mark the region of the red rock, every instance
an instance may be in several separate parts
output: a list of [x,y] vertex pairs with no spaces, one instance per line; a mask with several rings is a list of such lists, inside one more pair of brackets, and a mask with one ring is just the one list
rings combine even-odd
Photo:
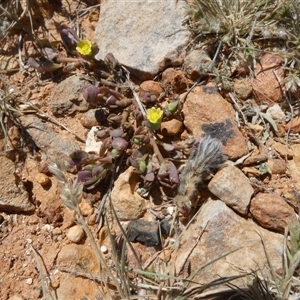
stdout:
[[[253,93],[254,93],[256,100],[260,103],[265,103],[272,104],[275,102],[282,102],[282,93],[281,89],[280,84],[284,79],[284,71],[282,66],[283,62],[283,58],[277,55],[269,54],[265,54],[261,59],[255,71],[256,75],[257,73],[256,78],[252,80]],[[278,80],[274,73],[275,71],[278,78]]]
[[285,174],[287,169],[287,165],[285,161],[281,159],[269,159],[268,161],[268,165],[272,172],[272,174]]
[[[207,125],[224,123],[233,132],[233,136],[228,139],[226,145],[223,150],[226,155],[233,159],[239,158],[248,153],[248,148],[246,140],[239,130],[235,122],[235,113],[232,107],[219,93],[217,88],[212,86],[202,86],[200,87],[196,87],[189,93],[183,106],[184,123],[188,131],[193,135],[197,137],[201,136],[204,133],[203,126]],[[216,134],[224,136],[224,132],[221,132],[222,129],[216,129]]]
[[161,87],[160,83],[157,82],[152,80],[147,80],[149,81],[144,81],[140,86],[140,92],[148,92],[148,93],[156,95],[158,97],[163,91],[162,87]]
[[169,136],[173,136],[177,135],[182,132],[183,128],[183,126],[182,122],[176,119],[172,119],[172,120],[164,122],[161,123],[160,130],[163,135]]
[[299,116],[292,118],[292,121],[288,122],[285,126],[285,130],[286,132],[290,130],[290,132],[295,133],[299,133],[300,131],[300,118]]
[[175,68],[167,68],[162,74],[162,81],[165,86],[166,86],[172,87],[174,93],[181,93],[185,92],[188,86],[188,83],[189,81],[186,77],[183,71],[174,69]]
[[296,219],[295,213],[292,207],[287,204],[283,198],[278,195],[274,194],[260,193],[254,197],[251,201],[250,208],[250,212],[253,218],[263,227],[276,231],[280,232],[284,232],[285,227],[292,221]]

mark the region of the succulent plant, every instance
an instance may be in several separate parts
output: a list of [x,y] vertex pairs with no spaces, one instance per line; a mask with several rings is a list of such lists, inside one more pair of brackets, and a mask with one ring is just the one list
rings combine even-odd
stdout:
[[163,118],[163,110],[159,108],[152,107],[146,111],[147,121],[148,121],[147,124],[150,129],[155,130],[159,129],[160,126]]

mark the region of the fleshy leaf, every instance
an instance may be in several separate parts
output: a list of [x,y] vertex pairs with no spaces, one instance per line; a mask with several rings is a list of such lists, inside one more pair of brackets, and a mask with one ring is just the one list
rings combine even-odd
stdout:
[[84,152],[86,151],[79,150],[77,150],[73,152],[70,156],[71,160],[70,164],[72,165],[81,166],[88,157],[88,153]]

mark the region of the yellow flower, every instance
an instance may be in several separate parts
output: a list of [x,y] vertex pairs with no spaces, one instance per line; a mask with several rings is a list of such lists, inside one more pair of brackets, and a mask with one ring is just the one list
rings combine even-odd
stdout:
[[81,55],[87,56],[92,54],[92,43],[88,40],[82,40],[78,42],[76,49]]
[[157,108],[151,107],[153,108],[148,109],[146,113],[146,114],[150,127],[155,130],[158,129],[161,123],[163,116],[163,110],[159,109],[161,108]]

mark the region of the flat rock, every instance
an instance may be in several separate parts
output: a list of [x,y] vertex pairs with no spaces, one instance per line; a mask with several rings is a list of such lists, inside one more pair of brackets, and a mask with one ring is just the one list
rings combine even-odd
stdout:
[[[253,89],[253,93],[258,103],[266,103],[272,105],[277,102],[277,103],[283,100],[282,99],[281,83],[284,79],[284,70],[282,66],[284,62],[283,58],[277,55],[271,54],[265,54],[257,65],[255,71],[256,75],[254,79],[251,81]],[[274,72],[276,72],[278,79],[277,79]]]
[[276,194],[258,193],[251,201],[250,207],[250,211],[252,216],[262,227],[276,231],[280,232],[284,232],[285,227],[292,221],[296,219],[296,215],[293,208],[289,205],[286,202],[283,198]]
[[222,139],[225,137],[227,130],[228,134],[226,144],[223,148],[223,152],[232,159],[236,159],[245,155],[248,153],[248,148],[246,140],[239,130],[235,122],[234,115],[234,111],[230,104],[220,95],[216,87],[204,86],[196,87],[189,93],[183,106],[184,123],[189,132],[190,132],[195,136],[200,136],[204,133],[209,133],[213,136]]
[[121,174],[114,184],[114,187],[111,193],[111,200],[114,206],[116,212],[120,220],[132,220],[140,218],[144,214],[146,209],[145,204],[145,200],[135,191],[139,178],[138,174],[134,173],[134,167],[129,167],[125,172]]
[[111,52],[121,64],[127,66],[131,73],[137,77],[139,81],[151,79],[159,72],[170,66],[179,66],[183,63],[184,49],[188,41],[189,35],[189,31],[181,24],[186,15],[185,8],[186,3],[182,0],[156,1],[149,1],[138,0],[129,2],[127,1],[119,1],[117,6],[115,0],[106,0],[101,2],[101,9],[99,22],[96,29],[95,36],[95,40],[98,45],[100,50],[96,57],[98,59],[103,59],[107,53]]
[[208,189],[216,196],[226,204],[235,210],[244,215],[248,213],[248,209],[250,202],[252,194],[253,196],[254,191],[248,179],[241,170],[236,167],[230,162],[228,162],[227,165],[217,172],[208,185]]
[[[219,260],[212,263],[197,273],[193,279],[194,282],[208,283],[216,279],[236,275],[240,275],[241,269],[244,272],[251,272],[258,269],[263,270],[269,269],[261,240],[262,237],[267,246],[267,250],[271,263],[275,270],[282,266],[282,250],[283,236],[260,227],[250,219],[244,219],[238,215],[221,201],[210,199],[203,205],[193,221],[182,233],[179,249],[172,254],[172,260],[169,265],[175,264],[175,270],[173,270],[176,275],[183,274],[186,269],[186,261],[189,261],[189,271],[191,275],[202,266],[210,262],[231,251],[236,251]],[[245,278],[234,281],[239,287],[248,286]]]
[[49,102],[49,106],[54,116],[64,116],[69,115],[77,111],[83,112],[88,110],[89,105],[84,99],[82,95],[82,88],[86,81],[82,80],[79,76],[74,75],[67,78],[55,86],[51,97]]
[[[43,122],[41,119],[34,115],[24,115],[19,119],[35,143],[49,158],[67,161],[69,160],[69,156],[73,151],[81,149],[80,148],[79,144],[75,141],[73,137],[70,133],[64,132],[59,133],[53,130],[50,124]],[[67,137],[64,136],[67,135]]]
[[35,206],[31,203],[29,199],[29,195],[24,186],[21,180],[15,173],[15,164],[10,160],[4,156],[0,156],[0,166],[1,170],[0,177],[0,184],[1,188],[0,199],[0,210],[8,213],[12,213],[31,212],[35,210]]

